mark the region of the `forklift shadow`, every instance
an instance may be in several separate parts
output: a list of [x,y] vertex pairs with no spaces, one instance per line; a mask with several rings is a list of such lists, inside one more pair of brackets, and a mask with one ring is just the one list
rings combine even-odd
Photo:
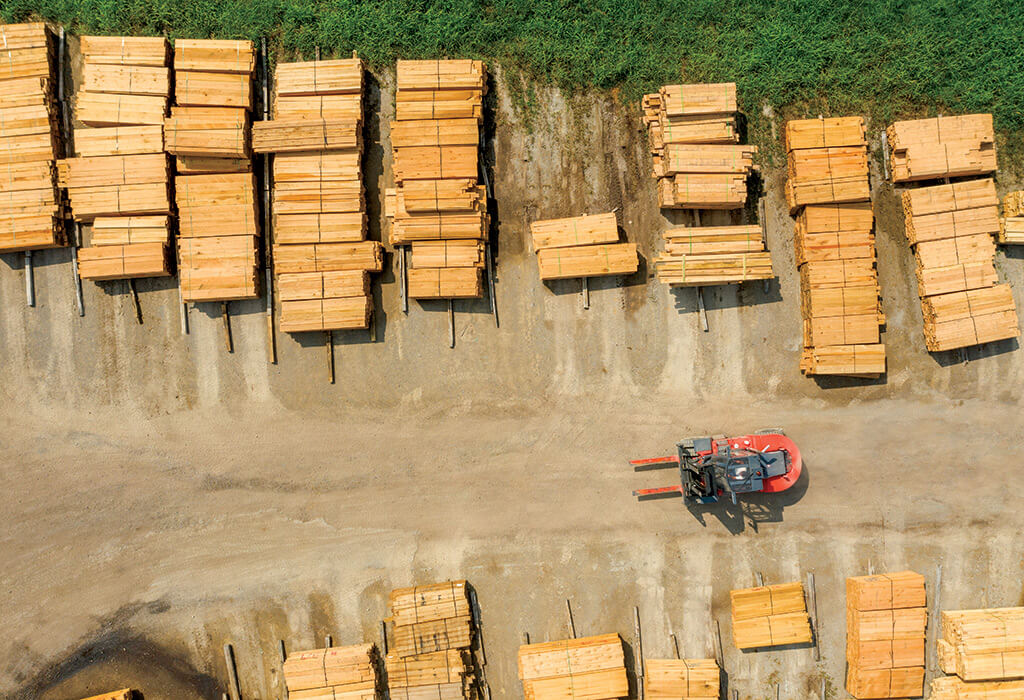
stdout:
[[737,505],[723,497],[718,503],[711,505],[687,504],[687,509],[702,526],[707,527],[705,515],[714,516],[733,535],[741,534],[749,526],[756,533],[762,523],[773,523],[782,522],[785,508],[796,504],[805,494],[809,485],[809,478],[808,464],[804,462],[801,474],[797,481],[790,489],[777,494],[759,493],[741,496]]

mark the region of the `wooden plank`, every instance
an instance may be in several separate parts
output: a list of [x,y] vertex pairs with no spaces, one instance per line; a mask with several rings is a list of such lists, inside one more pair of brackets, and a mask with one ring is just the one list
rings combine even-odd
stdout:
[[629,275],[636,272],[639,264],[636,245],[632,243],[618,243],[614,244],[591,245],[559,248],[546,248],[538,251],[538,262],[540,278],[544,280],[617,275]]
[[255,51],[251,41],[244,40],[176,39],[174,43],[174,66],[176,71],[202,71],[249,74],[253,72],[255,64]]
[[566,218],[534,221],[530,225],[533,246],[536,251],[549,248],[559,248],[606,243],[615,243],[620,239],[615,213],[606,213]]

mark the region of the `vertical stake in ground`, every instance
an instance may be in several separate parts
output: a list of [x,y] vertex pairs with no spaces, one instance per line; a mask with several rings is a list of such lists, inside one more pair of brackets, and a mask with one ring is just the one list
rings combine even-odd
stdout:
[[332,635],[328,634],[325,638],[325,648],[332,648],[333,646],[333,640]]
[[232,700],[241,700],[240,689],[234,653],[232,645],[228,643],[223,646],[224,657],[229,679],[229,690]]
[[406,246],[400,245],[395,249],[398,255],[399,273],[399,289],[401,302],[402,312],[408,314],[408,301],[406,255]]
[[937,642],[936,638],[939,630],[942,572],[942,564],[936,566],[936,575],[934,587],[934,593],[928,629],[928,634],[929,638],[927,645],[929,652],[928,666],[929,676],[933,675],[937,669]]
[[279,652],[280,662],[282,665],[282,673],[281,678],[284,685],[284,698],[288,697],[287,683],[284,679],[284,670],[283,666],[287,659],[285,644],[284,640],[279,640]]
[[[765,197],[763,196],[758,199],[758,218],[762,233],[762,239],[764,240],[766,249],[768,240],[767,232],[766,209]],[[763,291],[766,295],[770,289],[770,280],[766,278],[763,282]]]
[[487,662],[482,631],[482,616],[475,589],[471,587],[469,589],[471,610],[476,631],[477,645],[480,657],[480,662],[479,666],[480,674],[480,682],[484,692],[485,700],[490,700],[491,694],[486,675],[486,670]]
[[334,346],[333,345],[333,334],[330,330],[325,332],[325,345],[327,358],[328,372],[328,377],[329,383],[333,385],[335,381]]
[[581,291],[583,306],[583,310],[589,310],[590,306],[589,281],[587,277],[583,277],[581,280]]
[[675,659],[680,659],[680,654],[677,639],[675,633],[669,633],[670,643],[672,647],[673,653]]
[[[65,92],[65,79],[66,33],[62,25],[59,34],[59,40],[57,70],[58,74],[57,91],[61,117],[61,128],[65,149],[65,155],[70,155],[68,146],[71,142],[72,136]],[[78,249],[80,245],[79,226],[78,222],[72,217],[71,226],[71,238],[70,242],[72,269],[75,284],[77,312],[80,317],[84,317],[84,303],[82,286],[78,263]]]
[[178,289],[181,329],[182,335],[188,335],[189,333],[188,304],[184,301],[179,283]]
[[455,333],[454,314],[453,299],[449,298],[447,301],[448,321],[449,331],[449,348],[455,348]]
[[887,130],[883,129],[881,133],[881,143],[882,151],[883,171],[884,179],[889,180],[889,148]]
[[642,630],[641,626],[638,606],[634,606],[634,619],[636,646],[637,691],[637,696],[638,700],[643,700],[644,696],[643,682],[644,678],[644,660],[642,638]]
[[[698,302],[699,320],[703,331],[708,333],[709,327],[703,295],[703,288],[699,286],[695,288]],[[695,227],[701,227],[700,211],[697,209],[692,209]]]
[[35,298],[34,278],[33,257],[33,251],[29,250],[24,253],[25,286],[26,296],[26,303],[28,307],[35,307],[36,303]]
[[[492,243],[489,229],[485,246],[485,265],[491,314],[494,318],[496,327],[500,326],[497,313],[494,283],[492,252]],[[487,199],[492,200],[494,196],[487,172],[486,163],[486,135],[481,123],[479,130],[479,141],[481,150],[478,159],[478,168],[482,179],[485,185]]]
[[233,342],[230,322],[229,307],[228,302],[222,302],[221,311],[225,341],[228,354],[229,353],[233,353]]
[[570,637],[570,638],[575,639],[577,635],[572,612],[570,600],[566,598],[566,603],[567,621]]
[[[273,263],[271,239],[271,201],[270,196],[272,165],[272,154],[266,153],[263,157],[263,230],[266,292],[266,308],[268,343],[268,359],[271,364],[276,364],[277,360],[276,339],[274,326],[273,311],[274,304],[273,299],[274,292],[273,285]],[[269,67],[265,36],[261,40],[262,95],[263,121],[269,120],[269,95],[268,78]]]
[[127,281],[130,294],[132,298],[136,319],[139,325],[143,324],[143,320],[141,306],[134,278],[129,278]]
[[820,653],[820,647],[819,624],[817,612],[815,578],[813,572],[808,572],[807,577],[807,590],[808,600],[807,607],[810,614],[814,644],[814,651],[815,661],[819,662],[821,658]]

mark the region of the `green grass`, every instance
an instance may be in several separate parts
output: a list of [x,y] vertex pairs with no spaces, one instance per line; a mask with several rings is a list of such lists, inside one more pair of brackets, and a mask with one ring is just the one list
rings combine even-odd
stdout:
[[1003,132],[1024,131],[1024,2],[1014,0],[416,0],[5,0],[0,13],[8,22],[41,16],[81,33],[166,34],[171,37],[270,38],[286,56],[311,56],[318,45],[325,56],[350,54],[353,49],[375,66],[385,66],[397,58],[470,57],[498,60],[532,78],[549,81],[568,89],[620,87],[623,98],[632,99],[661,85],[676,82],[737,81],[741,104],[758,130],[762,105],[769,104],[781,115],[864,113],[883,123],[899,116],[990,111]]

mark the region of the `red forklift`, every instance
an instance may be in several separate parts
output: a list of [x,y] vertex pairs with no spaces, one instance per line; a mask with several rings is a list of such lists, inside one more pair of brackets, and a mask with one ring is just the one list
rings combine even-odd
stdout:
[[754,493],[777,493],[787,490],[797,482],[803,468],[798,447],[780,429],[769,429],[738,437],[719,436],[688,438],[677,443],[675,455],[629,461],[636,472],[679,467],[680,484],[656,488],[634,490],[633,494],[640,500],[665,497],[680,493],[687,504],[706,505],[716,503],[727,493],[735,505],[738,501],[738,495]]

